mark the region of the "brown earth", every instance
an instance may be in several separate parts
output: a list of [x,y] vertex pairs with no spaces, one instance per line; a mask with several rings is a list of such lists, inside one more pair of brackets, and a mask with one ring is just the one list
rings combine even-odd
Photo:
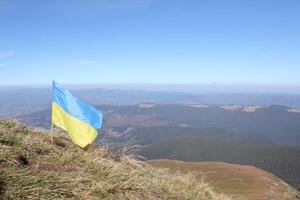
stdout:
[[196,176],[202,177],[204,176],[206,181],[210,182],[211,187],[217,192],[223,193],[232,197],[232,199],[243,200],[295,200],[300,199],[299,192],[277,177],[265,171],[255,167],[246,165],[239,165],[220,162],[186,162],[171,160],[152,160],[146,162],[156,167],[171,168],[169,169],[177,170],[184,172],[194,171]]

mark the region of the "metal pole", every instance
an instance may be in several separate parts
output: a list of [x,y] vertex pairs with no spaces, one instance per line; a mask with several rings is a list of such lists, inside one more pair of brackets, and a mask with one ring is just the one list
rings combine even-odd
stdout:
[[51,144],[53,144],[53,123],[51,121],[51,128],[50,132],[51,136]]

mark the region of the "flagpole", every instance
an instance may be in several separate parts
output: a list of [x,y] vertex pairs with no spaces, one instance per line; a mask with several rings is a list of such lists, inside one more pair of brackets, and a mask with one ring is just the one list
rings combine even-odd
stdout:
[[53,95],[54,81],[52,83],[52,95],[51,110],[51,128],[50,132],[51,138],[51,144],[53,144],[53,125],[54,127],[53,121],[52,111],[53,112],[52,108],[53,110],[52,105],[53,99]]
[[51,138],[51,144],[53,144],[53,123],[51,121],[51,128],[50,132]]

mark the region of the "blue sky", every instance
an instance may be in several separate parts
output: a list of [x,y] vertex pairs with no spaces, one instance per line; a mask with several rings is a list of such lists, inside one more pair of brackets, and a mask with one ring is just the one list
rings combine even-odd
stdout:
[[0,0],[0,85],[16,85],[49,84],[54,80],[68,84],[119,84],[132,83],[171,84],[210,84],[263,85],[300,85],[300,0],[158,0],[4,0]]

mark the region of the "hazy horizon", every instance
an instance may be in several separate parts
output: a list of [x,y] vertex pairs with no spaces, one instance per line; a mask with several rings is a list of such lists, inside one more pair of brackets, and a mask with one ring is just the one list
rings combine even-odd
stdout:
[[[95,89],[118,90],[135,90],[142,91],[165,92],[176,92],[194,94],[208,94],[229,93],[262,94],[293,94],[297,95],[300,94],[300,86],[285,86],[277,85],[279,86],[265,85],[240,85],[218,84],[133,84],[119,84],[65,84],[65,86],[72,90],[84,90]],[[53,86],[50,84],[38,84],[34,85],[0,85],[0,89],[5,89],[9,90],[18,89],[33,89],[37,88],[42,89],[49,89]]]

